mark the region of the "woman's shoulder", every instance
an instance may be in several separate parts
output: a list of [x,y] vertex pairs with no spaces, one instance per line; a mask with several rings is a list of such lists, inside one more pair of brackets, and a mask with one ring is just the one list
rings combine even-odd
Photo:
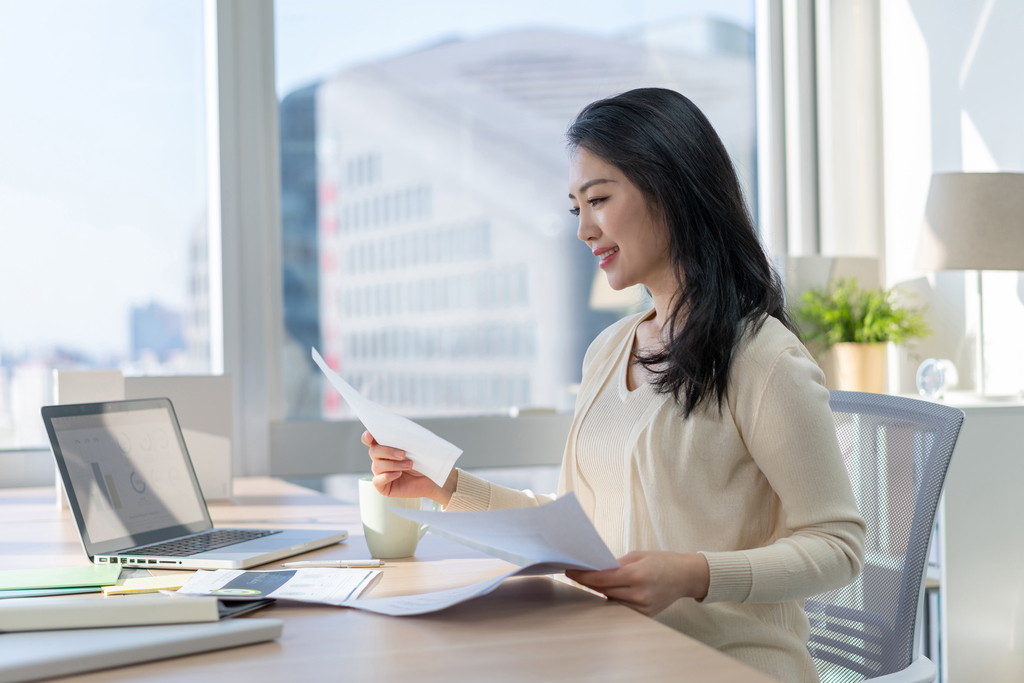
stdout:
[[748,326],[735,355],[728,382],[727,401],[738,429],[745,439],[756,432],[757,425],[762,422],[760,416],[766,414],[763,408],[767,403],[775,414],[809,414],[816,409],[828,412],[829,395],[823,373],[812,356],[795,334],[776,318],[767,317],[760,326]]
[[768,316],[758,325],[748,324],[744,331],[733,359],[731,378],[734,382],[749,380],[757,381],[762,380],[779,365],[780,359],[784,358],[788,361],[783,365],[809,365],[819,372],[817,363],[793,331],[776,318]]

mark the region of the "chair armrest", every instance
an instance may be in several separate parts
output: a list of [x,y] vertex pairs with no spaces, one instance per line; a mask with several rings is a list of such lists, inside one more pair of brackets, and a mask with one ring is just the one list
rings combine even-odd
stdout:
[[934,663],[926,657],[920,656],[906,668],[900,671],[885,675],[880,677],[869,679],[870,683],[932,683],[937,677],[938,672]]

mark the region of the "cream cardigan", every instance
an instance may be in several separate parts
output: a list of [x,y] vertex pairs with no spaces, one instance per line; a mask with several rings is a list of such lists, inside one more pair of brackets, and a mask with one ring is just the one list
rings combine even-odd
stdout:
[[[621,424],[601,425],[626,432],[625,448],[582,456],[590,468],[596,461],[610,470],[588,482],[580,468],[580,430],[600,393],[621,391],[636,327],[651,311],[624,319],[608,328],[593,342],[584,359],[583,379],[561,468],[559,494],[574,491],[605,542],[617,557],[635,549],[704,553],[711,569],[710,589],[705,600],[680,599],[654,618],[784,681],[817,681],[817,676],[806,648],[809,627],[802,599],[852,582],[863,566],[864,523],[858,511],[836,437],[823,374],[797,338],[774,318],[769,318],[755,335],[746,335],[736,351],[721,415],[716,406],[706,407],[685,418],[670,396],[653,394],[640,412],[623,410]],[[478,510],[537,505],[553,498],[497,486],[460,471],[457,488],[446,510]]]

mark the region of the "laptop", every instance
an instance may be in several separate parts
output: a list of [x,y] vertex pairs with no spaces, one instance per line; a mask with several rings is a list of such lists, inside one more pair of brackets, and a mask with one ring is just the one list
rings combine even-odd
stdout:
[[168,398],[156,398],[42,407],[42,414],[56,464],[62,478],[85,552],[93,563],[164,569],[244,569],[346,540],[347,531],[214,528],[202,494],[172,404]]

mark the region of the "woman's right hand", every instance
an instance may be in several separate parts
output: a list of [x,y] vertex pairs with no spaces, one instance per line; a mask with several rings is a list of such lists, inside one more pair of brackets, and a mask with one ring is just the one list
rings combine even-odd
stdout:
[[448,504],[457,484],[457,471],[453,468],[443,488],[439,486],[426,476],[413,470],[414,464],[402,450],[380,445],[368,431],[364,431],[361,438],[362,443],[368,447],[372,462],[373,484],[383,496],[407,498],[427,497],[444,506]]

